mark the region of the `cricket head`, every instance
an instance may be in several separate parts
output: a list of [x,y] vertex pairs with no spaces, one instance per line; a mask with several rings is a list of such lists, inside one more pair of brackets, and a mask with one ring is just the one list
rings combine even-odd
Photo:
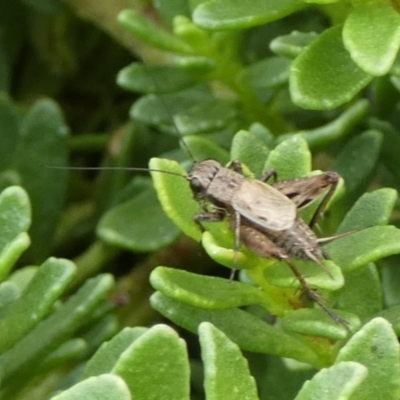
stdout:
[[217,160],[209,159],[195,164],[187,176],[187,180],[189,181],[190,187],[195,197],[199,199],[206,197],[207,191],[209,186],[222,167],[222,166]]

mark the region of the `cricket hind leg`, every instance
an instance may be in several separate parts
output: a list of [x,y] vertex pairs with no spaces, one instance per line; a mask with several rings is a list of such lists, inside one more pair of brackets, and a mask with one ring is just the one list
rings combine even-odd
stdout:
[[264,234],[260,232],[252,227],[245,224],[242,222],[240,229],[240,236],[241,242],[245,244],[251,251],[263,258],[273,258],[284,262],[288,265],[299,282],[302,290],[310,300],[314,302],[330,316],[335,322],[344,326],[347,331],[350,332],[349,324],[326,305],[321,296],[318,292],[311,288],[304,276],[290,259],[288,253],[283,249],[278,246]]
[[[275,169],[271,168],[265,172],[259,180],[265,183],[272,177],[274,178],[274,182],[278,181],[277,180],[277,173]],[[240,160],[233,160],[231,163],[230,168],[234,170],[236,172],[244,176],[242,164]]]
[[327,205],[335,192],[340,179],[340,176],[335,172],[326,172],[323,176],[329,188],[327,192],[318,206],[314,214],[309,223],[309,228],[313,229],[317,222],[317,221],[322,215]]
[[277,177],[277,172],[274,168],[270,168],[272,169],[269,169],[263,174],[259,180],[265,183],[272,177],[274,178],[274,181],[276,184],[278,176]]
[[289,260],[290,259],[285,259],[286,264],[290,267],[292,271],[300,283],[303,291],[311,301],[315,302],[318,306],[322,309],[337,323],[341,325],[350,333],[351,333],[350,327],[348,322],[339,316],[329,307],[325,303],[322,299],[318,292],[312,289],[305,279],[303,274],[301,274],[296,265]]

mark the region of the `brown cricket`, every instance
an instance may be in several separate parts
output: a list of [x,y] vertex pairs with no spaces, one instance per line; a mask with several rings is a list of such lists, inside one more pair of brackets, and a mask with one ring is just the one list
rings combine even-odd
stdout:
[[[187,177],[195,198],[205,211],[194,216],[195,221],[219,221],[226,217],[230,217],[230,224],[235,234],[235,251],[238,251],[241,242],[253,252],[261,257],[282,260],[289,266],[300,283],[303,290],[310,299],[315,302],[337,322],[343,325],[348,330],[348,324],[328,307],[323,301],[318,293],[309,286],[305,279],[291,259],[311,260],[315,262],[329,274],[322,261],[327,255],[321,247],[321,243],[325,243],[338,237],[325,238],[319,239],[312,230],[321,214],[335,191],[340,178],[336,172],[327,172],[319,175],[275,183],[271,186],[265,183],[270,178],[277,175],[274,170],[267,171],[260,180],[252,180],[244,177],[240,161],[233,161],[230,168],[224,167],[215,160],[206,160],[194,165]],[[312,203],[325,191],[327,191],[308,225],[298,216],[298,211]],[[215,207],[212,211],[207,210],[210,203]]]

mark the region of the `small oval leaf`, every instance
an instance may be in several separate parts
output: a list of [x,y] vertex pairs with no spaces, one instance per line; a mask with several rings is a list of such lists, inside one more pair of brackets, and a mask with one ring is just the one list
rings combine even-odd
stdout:
[[358,0],[352,2],[353,7],[346,19],[343,29],[343,41],[353,60],[356,64],[366,72],[375,76],[381,76],[387,73],[390,69],[395,59],[400,47],[400,17],[398,11],[389,3],[382,1]]
[[224,400],[258,400],[257,388],[254,379],[250,374],[248,363],[244,356],[242,355],[238,346],[234,343],[222,332],[209,323],[203,322],[199,327],[199,336],[204,367],[204,386],[207,399]]
[[368,376],[357,389],[350,399],[355,400],[361,400],[379,398],[387,400],[398,399],[400,395],[400,350],[398,340],[389,322],[382,318],[375,318],[360,329],[339,352],[338,356],[336,360],[336,364],[345,361],[354,361],[363,365],[368,368]]
[[329,368],[321,369],[310,381],[306,381],[295,400],[309,400],[313,399],[336,400],[346,400],[353,399],[352,395],[353,393],[366,377],[368,375],[368,371],[366,367],[359,363],[349,361],[347,362],[341,362]]
[[291,68],[290,82],[290,92],[293,102],[304,109],[327,110],[333,109],[349,101],[363,88],[372,80],[372,76],[368,74],[358,67],[352,60],[348,52],[344,47],[341,35],[342,31],[341,25],[326,30],[306,48],[294,61]]

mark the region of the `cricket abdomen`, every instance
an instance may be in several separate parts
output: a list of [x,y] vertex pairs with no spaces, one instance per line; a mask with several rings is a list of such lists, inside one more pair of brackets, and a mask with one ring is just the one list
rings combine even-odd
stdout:
[[305,222],[298,218],[297,217],[291,228],[283,231],[270,231],[272,230],[265,231],[265,234],[278,246],[286,251],[290,258],[305,260],[320,260],[324,258],[323,252],[318,242],[318,239],[314,233]]

